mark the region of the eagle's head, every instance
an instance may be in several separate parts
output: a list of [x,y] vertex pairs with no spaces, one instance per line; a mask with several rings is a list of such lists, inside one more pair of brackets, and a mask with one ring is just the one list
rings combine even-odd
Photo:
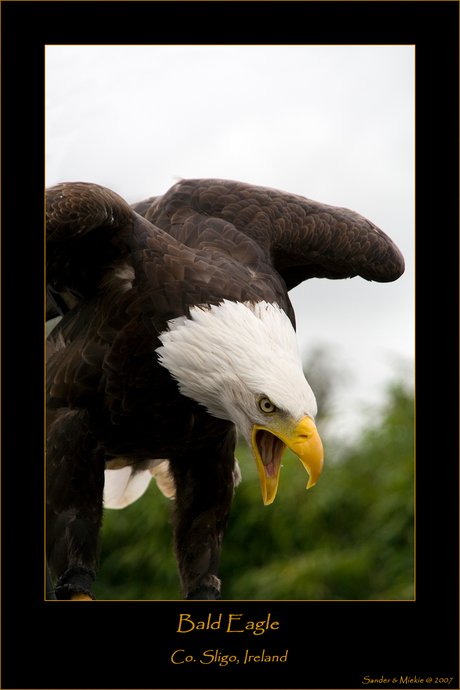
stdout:
[[258,469],[264,503],[269,505],[276,496],[283,453],[287,446],[298,456],[310,475],[307,489],[315,484],[321,472],[323,461],[322,443],[314,423],[317,407],[314,395],[303,374],[302,364],[294,329],[285,312],[276,305],[264,302],[242,303],[225,300],[217,306],[193,307],[190,311],[190,318],[180,317],[169,322],[168,329],[160,335],[162,346],[157,349],[159,360],[177,382],[181,393],[203,405],[212,416],[231,421],[240,429],[252,451]]

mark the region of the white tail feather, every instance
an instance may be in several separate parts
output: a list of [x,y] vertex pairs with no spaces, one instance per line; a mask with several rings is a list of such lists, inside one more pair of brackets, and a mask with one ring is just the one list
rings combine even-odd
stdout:
[[[129,465],[121,467],[105,470],[104,503],[104,507],[112,509],[121,509],[132,503],[142,496],[146,490],[153,476],[155,478],[158,485],[163,494],[169,498],[175,498],[175,487],[173,478],[169,471],[169,464],[168,460],[156,460],[150,462],[155,465],[142,470],[136,470],[134,465]],[[115,461],[112,465],[116,465]]]

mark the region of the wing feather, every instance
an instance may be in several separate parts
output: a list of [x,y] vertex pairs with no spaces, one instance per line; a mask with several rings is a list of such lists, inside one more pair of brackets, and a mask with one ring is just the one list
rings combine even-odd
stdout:
[[[277,190],[224,180],[182,180],[171,188],[162,198],[157,198],[149,210],[144,208],[144,216],[157,226],[166,229],[180,241],[196,247],[206,245],[230,253],[245,265],[253,262],[255,247],[264,253],[265,260],[283,277],[288,289],[309,278],[318,277],[335,279],[360,276],[368,280],[387,282],[395,280],[404,272],[404,260],[400,251],[388,236],[375,225],[354,211],[325,204]],[[215,237],[203,234],[204,227],[209,227],[210,218],[226,221],[227,232],[217,233]],[[246,237],[246,245],[241,244],[241,236]]]
[[[181,180],[161,197],[152,197],[131,207],[114,192],[94,184],[67,183],[51,188],[47,194],[47,262],[48,280],[51,290],[64,296],[66,302],[74,306],[76,299],[97,288],[108,265],[123,259],[135,250],[145,249],[137,263],[137,270],[144,261],[144,272],[151,287],[184,280],[209,284],[211,276],[217,292],[225,287],[225,276],[210,270],[211,265],[238,274],[237,264],[247,268],[253,281],[263,273],[265,281],[275,270],[284,280],[288,289],[311,277],[345,278],[359,275],[368,280],[383,282],[396,280],[404,271],[404,260],[400,251],[387,235],[364,217],[345,208],[335,207],[277,190],[230,181],[212,180]],[[222,297],[238,298],[233,288]],[[199,299],[199,290],[194,289],[194,298]],[[135,243],[131,238],[137,224]],[[222,256],[228,260],[225,266],[222,262]],[[139,211],[147,222],[134,211]],[[260,294],[260,285],[254,291]]]

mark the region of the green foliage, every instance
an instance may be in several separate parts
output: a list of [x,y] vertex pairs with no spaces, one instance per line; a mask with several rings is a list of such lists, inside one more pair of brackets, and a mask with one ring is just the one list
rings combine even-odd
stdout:
[[[236,490],[221,560],[220,575],[223,582],[222,594],[225,599],[295,599],[413,599],[413,395],[401,382],[390,387],[385,406],[375,414],[375,420],[351,448],[339,449],[336,442],[323,438],[325,449],[325,466],[316,487],[305,492],[308,476],[298,459],[288,451],[285,455],[277,497],[272,505],[264,507],[256,468],[248,449],[242,445],[236,450],[244,478]],[[179,581],[172,549],[171,526],[168,522],[169,502],[152,482],[147,492],[137,503],[121,511],[107,511],[103,531],[101,569],[93,590],[99,599],[179,599]]]

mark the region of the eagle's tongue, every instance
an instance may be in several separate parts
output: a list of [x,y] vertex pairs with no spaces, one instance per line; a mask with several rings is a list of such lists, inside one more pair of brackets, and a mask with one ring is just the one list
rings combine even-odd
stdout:
[[274,476],[279,469],[282,457],[285,450],[286,446],[280,439],[268,431],[260,428],[257,433],[256,440],[260,454],[267,476],[271,477]]

